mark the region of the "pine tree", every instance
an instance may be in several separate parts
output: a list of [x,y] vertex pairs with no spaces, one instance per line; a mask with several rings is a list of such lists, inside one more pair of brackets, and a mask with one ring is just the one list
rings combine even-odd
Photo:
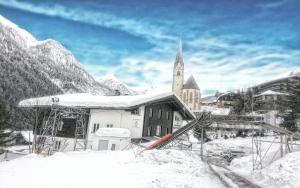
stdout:
[[[0,148],[3,148],[10,145],[11,144],[13,139],[14,139],[12,135],[13,133],[13,131],[9,125],[9,113],[7,109],[6,105],[1,99],[0,102]],[[1,149],[0,152],[1,154]]]
[[279,111],[279,118],[280,116],[283,120],[281,124],[279,125],[289,130],[294,132],[297,131],[297,125],[299,121],[300,107],[300,81],[298,80],[299,81],[289,82],[288,84],[288,88],[290,92],[287,94],[290,94],[283,99],[282,99]]

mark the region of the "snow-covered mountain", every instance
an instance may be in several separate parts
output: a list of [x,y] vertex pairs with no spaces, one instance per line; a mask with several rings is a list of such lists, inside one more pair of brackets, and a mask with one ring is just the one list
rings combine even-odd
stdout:
[[16,107],[17,102],[22,99],[33,97],[48,95],[67,93],[88,92],[103,95],[114,95],[115,91],[106,86],[99,83],[89,74],[84,70],[80,64],[74,57],[71,52],[64,48],[59,42],[52,40],[38,41],[29,33],[11,22],[0,15],[0,100],[5,102],[9,109],[11,118],[14,122],[19,120],[20,124],[24,124],[22,114],[24,112]]
[[[42,72],[46,78],[53,83],[64,92],[72,93],[75,92],[89,92],[98,94],[109,95],[113,94],[113,91],[95,81],[93,77],[86,72],[80,64],[74,57],[71,52],[66,49],[58,42],[50,39],[43,41],[37,41],[31,34],[12,23],[4,18],[5,17],[0,16],[0,20],[1,40],[7,41],[1,47],[2,50],[8,50],[13,51],[17,48],[22,48],[23,52],[30,56],[32,59],[36,60],[36,63],[30,65],[32,69],[36,69]],[[13,49],[9,49],[10,46]],[[19,63],[25,63],[24,61]]]
[[112,75],[110,75],[102,78],[98,78],[96,79],[99,83],[108,87],[112,89],[117,92],[119,92],[120,95],[134,95],[137,93],[132,90],[124,83],[119,80],[119,79]]

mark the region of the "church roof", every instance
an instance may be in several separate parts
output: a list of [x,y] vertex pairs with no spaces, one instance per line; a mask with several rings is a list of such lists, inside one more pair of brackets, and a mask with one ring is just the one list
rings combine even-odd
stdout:
[[178,46],[177,51],[175,62],[175,65],[179,64],[183,64],[183,58],[182,45],[182,41],[180,38]]
[[183,89],[195,89],[200,90],[193,76],[191,75],[188,79],[183,86]]

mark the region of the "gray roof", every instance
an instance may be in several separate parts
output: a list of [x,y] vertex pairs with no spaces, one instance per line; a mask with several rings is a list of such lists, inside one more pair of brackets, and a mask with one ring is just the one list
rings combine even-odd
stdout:
[[195,89],[200,90],[193,76],[191,75],[183,86],[183,89]]

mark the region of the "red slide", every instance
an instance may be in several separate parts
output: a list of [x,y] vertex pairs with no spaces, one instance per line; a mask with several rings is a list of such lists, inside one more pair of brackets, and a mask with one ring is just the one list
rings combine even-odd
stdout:
[[150,150],[154,148],[161,143],[169,139],[169,138],[173,135],[169,133],[169,134],[166,135],[157,140],[153,143],[145,148],[143,151],[145,151]]

